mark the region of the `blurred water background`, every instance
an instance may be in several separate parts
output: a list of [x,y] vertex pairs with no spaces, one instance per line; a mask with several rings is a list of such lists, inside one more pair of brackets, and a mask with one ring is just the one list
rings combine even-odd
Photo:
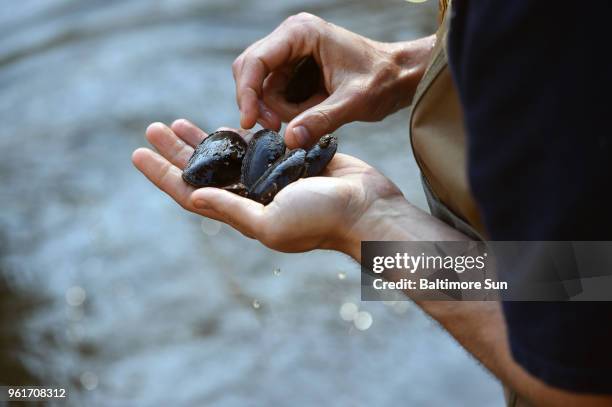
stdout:
[[[309,11],[362,34],[384,41],[412,39],[434,31],[437,3],[412,4],[399,0],[313,0],[267,1],[217,0],[45,0],[3,1],[0,14],[0,384],[69,386],[70,399],[57,405],[114,406],[285,406],[392,406],[487,406],[503,404],[499,384],[448,336],[411,303],[360,303],[359,270],[354,262],[338,253],[324,252],[290,255],[273,252],[227,227],[185,212],[147,182],[130,164],[131,151],[144,144],[143,133],[148,123],[186,117],[210,132],[221,125],[238,126],[230,63],[244,48],[276,27],[284,18],[299,11]],[[400,186],[408,198],[424,209],[425,205],[407,136],[406,109],[378,124],[351,124],[338,131],[342,152],[354,154],[379,168]],[[357,320],[347,322],[358,309]]]

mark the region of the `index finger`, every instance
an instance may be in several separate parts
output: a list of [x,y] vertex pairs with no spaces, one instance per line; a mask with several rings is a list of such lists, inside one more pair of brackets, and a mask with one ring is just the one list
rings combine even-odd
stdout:
[[241,127],[250,128],[255,124],[258,117],[257,100],[262,98],[262,89],[264,81],[268,75],[289,62],[296,61],[303,56],[312,55],[317,59],[316,51],[326,25],[325,21],[313,15],[306,13],[300,13],[287,19],[268,36],[254,44],[238,57],[233,66],[238,105],[241,111]]
[[255,124],[259,116],[259,108],[258,101],[262,96],[263,83],[269,73],[286,63],[290,61],[292,51],[289,43],[290,39],[286,38],[286,34],[280,29],[279,32],[271,34],[267,39],[259,44],[255,47],[247,50],[244,54],[240,56],[235,75],[236,83],[236,93],[239,106],[241,113],[241,127],[246,128],[252,128]]

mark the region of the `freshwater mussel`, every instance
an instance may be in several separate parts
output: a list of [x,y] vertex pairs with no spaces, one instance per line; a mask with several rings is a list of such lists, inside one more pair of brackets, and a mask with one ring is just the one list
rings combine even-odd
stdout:
[[333,157],[337,148],[337,139],[332,135],[324,135],[310,150],[298,149],[287,151],[283,138],[275,131],[264,129],[254,134],[248,145],[239,134],[228,130],[217,131],[203,140],[196,148],[183,172],[183,180],[194,187],[219,187],[254,200],[263,204],[268,204],[280,190],[300,178],[317,176],[322,172]]
[[285,98],[287,102],[298,104],[307,100],[315,94],[321,85],[321,71],[315,59],[311,56],[307,56],[298,61],[291,73],[285,89]]

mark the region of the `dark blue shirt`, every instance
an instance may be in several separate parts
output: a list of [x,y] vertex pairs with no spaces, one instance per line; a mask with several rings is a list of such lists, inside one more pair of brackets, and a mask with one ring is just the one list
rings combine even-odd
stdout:
[[[612,240],[612,207],[610,197],[612,182],[612,63],[610,57],[610,20],[612,2],[585,2],[457,0],[454,5],[449,42],[449,59],[464,111],[468,135],[469,180],[489,235],[494,240]],[[568,303],[557,302],[537,303],[505,302],[503,307],[508,327],[510,345],[514,359],[532,374],[551,385],[578,392],[612,393],[612,302]]]

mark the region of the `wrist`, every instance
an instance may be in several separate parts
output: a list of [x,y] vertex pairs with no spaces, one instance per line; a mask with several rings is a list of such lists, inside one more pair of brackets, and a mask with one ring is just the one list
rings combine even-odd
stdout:
[[361,241],[449,241],[470,240],[467,236],[410,203],[402,195],[387,198],[375,200],[363,213],[357,220],[346,234],[340,245],[338,250],[350,256],[357,261],[361,263]]
[[402,95],[402,99],[399,102],[399,108],[408,107],[411,103],[418,84],[424,74],[429,63],[436,39],[435,34],[412,41],[391,43],[390,42],[389,47],[392,62],[397,68],[397,85],[395,92]]
[[375,200],[370,204],[352,224],[352,225],[345,233],[338,246],[340,251],[350,256],[360,263],[361,257],[361,241],[367,241],[404,240],[410,240],[409,230],[399,236],[397,227],[401,222],[397,221],[401,218],[406,218],[414,207],[401,195]]

